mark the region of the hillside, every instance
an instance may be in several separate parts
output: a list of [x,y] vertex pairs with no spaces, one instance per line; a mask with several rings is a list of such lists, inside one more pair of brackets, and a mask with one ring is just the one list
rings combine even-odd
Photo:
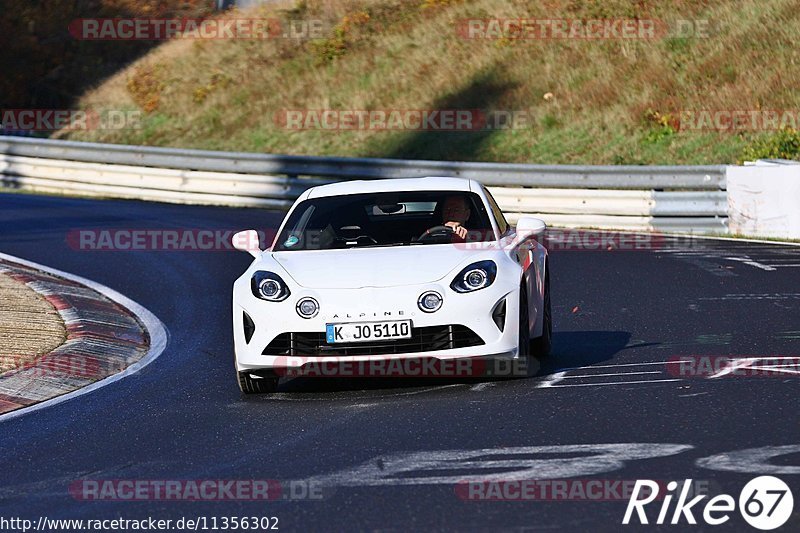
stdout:
[[75,39],[70,33],[70,22],[80,18],[179,17],[196,17],[209,15],[214,10],[210,0],[3,0],[0,4],[0,40],[3,52],[0,56],[0,109],[68,109],[91,86],[120,70],[158,44],[152,41],[133,41],[113,43]]
[[[696,120],[702,110],[724,115],[726,111],[796,110],[800,99],[800,13],[794,0],[552,0],[548,1],[496,0],[454,1],[450,0],[310,0],[303,2],[284,1],[227,17],[279,18],[285,21],[322,21],[321,39],[185,40],[166,42],[83,96],[78,106],[88,109],[138,109],[145,113],[141,129],[61,133],[60,137],[107,142],[277,153],[582,164],[681,164],[726,163],[757,156],[797,156],[800,141],[792,122],[722,131]],[[287,110],[437,110],[514,111],[527,117],[526,124],[514,128],[474,131],[342,130],[288,129],[284,126]],[[464,19],[637,19],[658,22],[656,38],[591,40],[570,38],[518,39],[506,28],[503,39],[464,38]],[[692,36],[682,21],[693,21],[696,35]]]

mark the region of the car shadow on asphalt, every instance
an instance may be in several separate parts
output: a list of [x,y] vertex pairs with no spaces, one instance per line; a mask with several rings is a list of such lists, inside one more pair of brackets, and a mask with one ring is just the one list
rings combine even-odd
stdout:
[[[305,395],[345,392],[392,390],[405,390],[434,387],[438,388],[456,385],[466,385],[471,386],[482,383],[509,380],[508,374],[501,377],[485,371],[490,367],[477,365],[468,367],[473,374],[458,373],[458,377],[356,377],[336,375],[334,371],[323,376],[282,378],[277,392],[295,395],[300,399]],[[610,360],[630,343],[631,336],[630,332],[616,331],[569,331],[553,333],[553,348],[550,355],[536,364],[525,373],[517,370],[512,379],[530,379],[534,381],[568,368],[586,366]],[[502,374],[505,369],[494,367],[497,374]],[[270,398],[269,394],[263,398]]]
[[631,333],[622,331],[569,331],[563,332],[555,331],[553,335],[553,347],[550,356],[541,361],[541,367],[536,377],[546,376],[565,369],[591,365],[610,360],[629,345],[631,338]]

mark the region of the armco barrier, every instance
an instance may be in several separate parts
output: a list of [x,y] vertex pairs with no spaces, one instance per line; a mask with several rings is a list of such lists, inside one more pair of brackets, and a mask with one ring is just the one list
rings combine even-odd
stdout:
[[727,227],[726,166],[588,166],[450,162],[236,153],[88,143],[0,136],[0,176],[4,187],[49,193],[198,204],[285,208],[304,190],[312,186],[342,180],[434,176],[456,176],[475,179],[487,185],[512,222],[525,214],[536,215],[552,225],[560,226],[705,232],[725,232]]

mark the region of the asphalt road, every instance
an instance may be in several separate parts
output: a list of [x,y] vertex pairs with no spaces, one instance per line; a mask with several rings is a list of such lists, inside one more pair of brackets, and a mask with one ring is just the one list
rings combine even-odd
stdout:
[[[241,252],[97,252],[74,250],[66,241],[68,231],[83,228],[275,228],[281,215],[266,211],[4,194],[0,195],[0,250],[95,280],[143,304],[164,322],[171,336],[165,352],[142,372],[61,405],[0,423],[0,517],[47,518],[147,518],[278,516],[281,530],[405,530],[409,528],[475,530],[565,529],[618,531],[628,501],[464,501],[454,482],[503,471],[510,479],[685,480],[705,481],[713,494],[728,493],[737,498],[746,481],[763,473],[777,474],[800,500],[800,431],[798,375],[789,372],[763,376],[681,376],[667,363],[678,356],[747,356],[757,368],[763,356],[800,356],[800,248],[730,241],[655,240],[639,251],[553,250],[551,259],[555,351],[536,377],[504,381],[454,380],[365,380],[297,379],[282,384],[278,394],[244,399],[237,388],[232,365],[229,288],[251,259]],[[273,479],[322,490],[322,499],[280,499],[276,501],[82,501],[70,495],[68,486],[78,479],[156,480]],[[720,454],[781,445],[768,465],[747,451],[731,458]],[[735,513],[722,529],[750,530],[743,518]],[[800,520],[797,508],[785,528],[797,530]],[[638,454],[643,458],[621,461],[613,459]],[[658,503],[647,512],[655,521]]]

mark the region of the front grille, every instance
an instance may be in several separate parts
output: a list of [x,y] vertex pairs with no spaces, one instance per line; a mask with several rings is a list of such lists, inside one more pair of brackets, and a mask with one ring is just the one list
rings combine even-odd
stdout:
[[325,332],[311,332],[284,333],[277,336],[263,351],[264,355],[282,355],[320,357],[331,356],[378,355],[416,353],[479,346],[484,344],[481,338],[470,329],[461,325],[445,325],[413,328],[410,338],[372,342],[327,344]]

